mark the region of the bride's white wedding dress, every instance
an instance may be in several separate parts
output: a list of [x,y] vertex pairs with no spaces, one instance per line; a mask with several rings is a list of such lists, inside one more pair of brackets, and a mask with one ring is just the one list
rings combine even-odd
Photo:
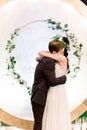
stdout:
[[[65,89],[64,83],[63,85],[59,85],[52,87],[50,87],[48,92],[46,104],[44,113],[43,117],[42,130],[71,130],[71,122],[69,108],[67,98],[66,91],[66,87]],[[58,63],[56,63],[55,67],[55,71],[56,77],[58,77],[64,75],[64,71],[63,71]]]

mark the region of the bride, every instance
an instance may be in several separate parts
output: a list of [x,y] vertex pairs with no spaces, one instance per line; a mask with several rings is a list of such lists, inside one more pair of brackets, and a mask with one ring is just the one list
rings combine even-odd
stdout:
[[[66,89],[64,85],[64,84],[62,85],[58,85],[54,87],[50,87],[48,91],[47,97],[46,104],[43,117],[42,130],[71,130],[71,122],[69,108],[67,98]],[[46,51],[40,51],[39,54],[42,58],[42,56],[49,57],[57,61],[55,64],[55,71],[56,77],[58,77],[68,73],[69,71],[69,67],[68,60],[67,55],[68,57],[67,49],[63,48],[61,50],[61,43],[59,46],[59,50],[57,54],[48,52]],[[54,42],[53,40],[52,42]]]

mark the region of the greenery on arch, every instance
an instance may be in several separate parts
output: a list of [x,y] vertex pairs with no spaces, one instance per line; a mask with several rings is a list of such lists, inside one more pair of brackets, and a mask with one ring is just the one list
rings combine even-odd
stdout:
[[[78,39],[76,37],[74,33],[73,34],[69,28],[68,24],[63,24],[63,26],[61,22],[56,22],[50,19],[47,20],[40,20],[34,21],[30,23],[28,23],[14,30],[13,34],[10,35],[10,39],[7,42],[6,46],[6,50],[8,54],[8,58],[6,60],[7,64],[7,68],[13,77],[13,78],[17,80],[18,83],[26,87],[29,93],[30,96],[31,92],[31,88],[27,83],[21,76],[20,74],[16,72],[15,67],[15,66],[17,62],[14,55],[13,56],[12,52],[16,47],[15,42],[14,44],[14,40],[18,35],[19,37],[20,31],[21,29],[30,24],[37,22],[47,22],[48,24],[48,28],[52,29],[53,30],[59,30],[59,29],[65,32],[66,32],[67,38],[68,38],[73,42],[72,46],[74,49],[73,55],[77,58],[77,62],[74,66],[73,73],[74,71],[74,75],[72,76],[73,78],[76,77],[77,72],[80,70],[80,64],[82,53],[82,49],[83,45],[82,43],[78,43]],[[57,33],[53,38],[54,39],[58,39],[62,41],[63,42],[64,42],[61,37],[61,35],[60,37]],[[68,45],[66,45],[67,48],[70,52],[70,46]],[[64,44],[66,44],[65,42]]]

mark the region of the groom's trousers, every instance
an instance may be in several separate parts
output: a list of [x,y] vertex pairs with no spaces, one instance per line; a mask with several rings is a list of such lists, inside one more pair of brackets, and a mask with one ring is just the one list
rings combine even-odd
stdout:
[[42,122],[44,110],[45,106],[40,105],[33,102],[32,103],[32,108],[34,116],[34,125],[33,130],[42,130]]

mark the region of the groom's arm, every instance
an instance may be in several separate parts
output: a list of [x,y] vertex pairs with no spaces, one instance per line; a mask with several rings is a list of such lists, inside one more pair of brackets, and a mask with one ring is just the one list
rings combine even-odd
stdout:
[[53,60],[49,58],[47,58],[44,63],[44,65],[43,72],[47,81],[49,86],[53,86],[63,84],[66,82],[66,76],[64,75],[60,77],[57,77],[56,79],[55,74],[55,64],[54,60]]

